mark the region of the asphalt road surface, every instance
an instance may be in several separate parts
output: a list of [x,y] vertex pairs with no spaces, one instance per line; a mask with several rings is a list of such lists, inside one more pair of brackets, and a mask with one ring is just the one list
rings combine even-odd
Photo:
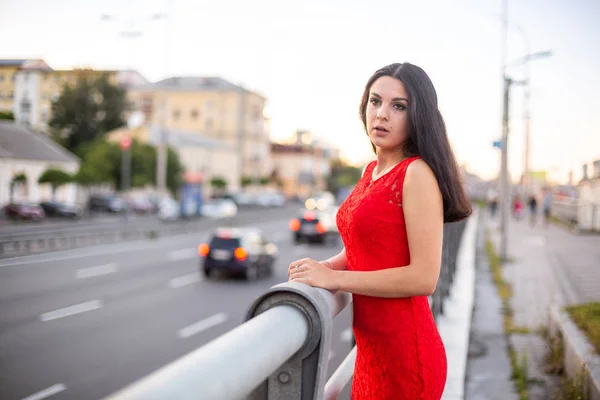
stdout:
[[[158,239],[84,248],[4,260],[0,260],[0,398],[4,400],[21,399],[100,399],[149,374],[241,324],[252,301],[270,287],[287,280],[287,267],[291,261],[304,257],[323,259],[339,251],[342,243],[333,246],[293,244],[287,225],[292,216],[270,210],[258,210],[259,216],[246,222],[262,229],[266,237],[278,245],[280,252],[273,275],[250,282],[234,278],[205,279],[199,272],[199,258],[195,249],[208,235],[207,231]],[[350,335],[351,311],[348,306],[335,320],[332,351],[328,376],[333,372],[350,350]],[[340,399],[349,399],[347,387]],[[236,379],[225,375],[222,379]]]

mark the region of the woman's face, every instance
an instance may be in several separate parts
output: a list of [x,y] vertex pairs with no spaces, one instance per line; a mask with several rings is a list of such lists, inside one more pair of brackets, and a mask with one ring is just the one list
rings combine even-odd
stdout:
[[378,149],[387,150],[387,151],[401,149],[403,144],[408,138],[409,121],[408,120],[408,96],[403,84],[400,80],[387,76],[382,76],[375,81],[372,85],[369,92],[369,96],[366,108],[366,124],[368,135],[371,141]]

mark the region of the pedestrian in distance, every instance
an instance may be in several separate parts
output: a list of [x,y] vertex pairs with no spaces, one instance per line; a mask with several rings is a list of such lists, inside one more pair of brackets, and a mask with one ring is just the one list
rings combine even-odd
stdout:
[[537,215],[537,199],[534,193],[529,196],[528,202],[530,217],[530,224],[532,227],[535,226]]
[[544,195],[543,201],[543,205],[544,225],[547,227],[551,219],[551,208],[553,196],[552,190],[550,188],[546,188]]
[[338,210],[337,223],[345,247],[340,253],[320,262],[306,257],[289,265],[289,280],[331,290],[342,290],[353,294],[353,328],[357,351],[352,387],[352,400],[440,400],[444,389],[447,372],[446,353],[428,302],[428,296],[435,291],[440,272],[444,223],[463,220],[471,214],[471,206],[462,184],[460,172],[448,139],[444,122],[438,107],[437,94],[429,77],[420,67],[407,63],[397,63],[381,68],[367,82],[360,104],[360,116],[376,158],[365,167],[362,177]]

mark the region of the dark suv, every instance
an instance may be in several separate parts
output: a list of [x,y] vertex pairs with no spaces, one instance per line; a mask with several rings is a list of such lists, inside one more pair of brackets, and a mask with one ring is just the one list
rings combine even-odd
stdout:
[[339,233],[337,228],[336,219],[337,208],[330,207],[325,210],[301,210],[298,217],[290,220],[289,227],[293,234],[293,239],[295,243],[304,241],[336,244],[339,237]]
[[260,230],[251,228],[219,228],[212,236],[208,244],[204,243],[199,246],[198,251],[202,258],[200,267],[201,273],[210,278],[216,271],[241,274],[248,280],[255,280],[262,271],[268,275],[272,273],[275,260],[278,254],[277,247],[264,238]]

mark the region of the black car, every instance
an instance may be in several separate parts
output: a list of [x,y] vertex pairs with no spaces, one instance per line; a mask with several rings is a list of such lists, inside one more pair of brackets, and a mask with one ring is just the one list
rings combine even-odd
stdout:
[[114,195],[110,194],[102,194],[98,195],[94,195],[90,196],[88,203],[88,207],[89,211],[115,212],[116,213],[124,211],[126,207],[126,203],[121,199]]
[[43,202],[39,204],[45,212],[46,216],[53,217],[80,218],[82,212],[79,207],[61,203],[59,202]]
[[219,228],[212,236],[208,244],[201,244],[198,249],[199,253],[202,258],[200,267],[201,273],[210,278],[215,272],[220,271],[231,273],[241,274],[248,280],[255,280],[262,271],[269,276],[273,271],[275,260],[278,254],[277,247],[265,239],[260,230],[252,228]]
[[298,243],[303,241],[323,243],[336,243],[339,237],[339,233],[337,228],[336,219],[337,208],[331,207],[325,210],[301,210],[297,218],[292,219],[289,224],[289,227],[292,232],[294,242]]

